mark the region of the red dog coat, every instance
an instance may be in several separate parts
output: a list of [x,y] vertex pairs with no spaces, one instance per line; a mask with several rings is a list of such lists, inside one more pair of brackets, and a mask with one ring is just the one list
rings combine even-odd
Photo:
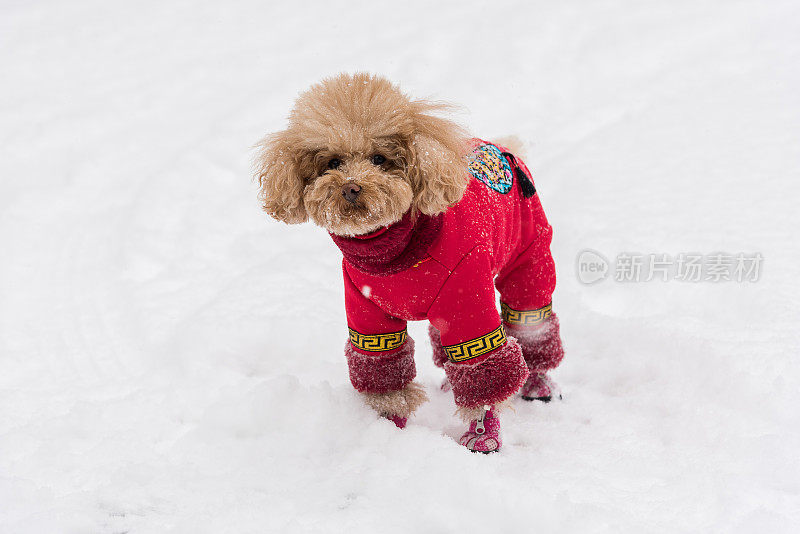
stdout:
[[[448,360],[443,366],[453,386],[456,404],[468,408],[500,402],[513,394],[525,381],[529,369],[518,341],[506,335],[506,329],[535,328],[549,318],[551,297],[555,284],[554,264],[549,249],[552,233],[525,163],[495,145],[476,139],[467,165],[472,177],[462,200],[437,217],[420,215],[413,222],[409,211],[401,221],[366,236],[353,237],[331,236],[342,251],[346,308],[350,337],[346,350],[352,384],[359,392],[378,393],[402,389],[414,378],[413,341],[406,333],[406,321],[428,319],[441,335],[441,346]],[[495,303],[495,286],[501,295],[502,322]],[[544,361],[539,367],[554,367],[559,361]]]

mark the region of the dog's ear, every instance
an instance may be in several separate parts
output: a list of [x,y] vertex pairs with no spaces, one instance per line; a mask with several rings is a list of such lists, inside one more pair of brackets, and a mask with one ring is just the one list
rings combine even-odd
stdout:
[[408,173],[414,193],[413,205],[416,210],[427,215],[435,215],[443,212],[461,199],[468,184],[468,177],[465,155],[467,148],[467,137],[455,123],[432,114],[449,108],[445,105],[415,100],[412,104],[414,133],[408,144]]
[[294,141],[290,131],[286,130],[268,136],[256,145],[258,151],[254,159],[254,173],[260,187],[259,197],[264,211],[277,220],[292,224],[302,223],[309,219],[304,206],[303,195],[305,179],[301,172],[305,151]]

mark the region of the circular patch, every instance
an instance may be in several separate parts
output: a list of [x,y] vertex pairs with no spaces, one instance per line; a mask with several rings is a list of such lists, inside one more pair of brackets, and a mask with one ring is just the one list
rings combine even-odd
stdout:
[[468,169],[473,176],[495,191],[505,194],[510,190],[513,184],[513,174],[510,165],[498,148],[489,144],[478,146],[473,152],[468,164]]

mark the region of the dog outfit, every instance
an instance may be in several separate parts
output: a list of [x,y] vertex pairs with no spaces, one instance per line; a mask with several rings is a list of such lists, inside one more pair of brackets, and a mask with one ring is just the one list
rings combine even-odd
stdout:
[[[552,234],[526,164],[499,146],[474,138],[468,161],[470,180],[463,198],[444,213],[434,217],[420,214],[414,219],[410,212],[394,224],[362,237],[331,236],[344,255],[343,270],[349,339],[345,348],[352,385],[361,393],[385,393],[402,389],[415,377],[414,342],[407,334],[406,321],[429,319],[435,364],[443,367],[452,386],[457,406],[465,408],[492,406],[512,396],[529,379],[557,366],[563,357],[558,321],[552,312],[551,296],[555,286],[554,264],[549,250]],[[500,293],[501,315],[495,303],[495,286]]]

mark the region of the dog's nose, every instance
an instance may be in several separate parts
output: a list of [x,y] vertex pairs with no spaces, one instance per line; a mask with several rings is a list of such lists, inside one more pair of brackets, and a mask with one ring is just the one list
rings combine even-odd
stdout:
[[346,183],[342,188],[342,195],[347,201],[351,203],[355,203],[359,194],[361,190],[360,186],[352,183]]

